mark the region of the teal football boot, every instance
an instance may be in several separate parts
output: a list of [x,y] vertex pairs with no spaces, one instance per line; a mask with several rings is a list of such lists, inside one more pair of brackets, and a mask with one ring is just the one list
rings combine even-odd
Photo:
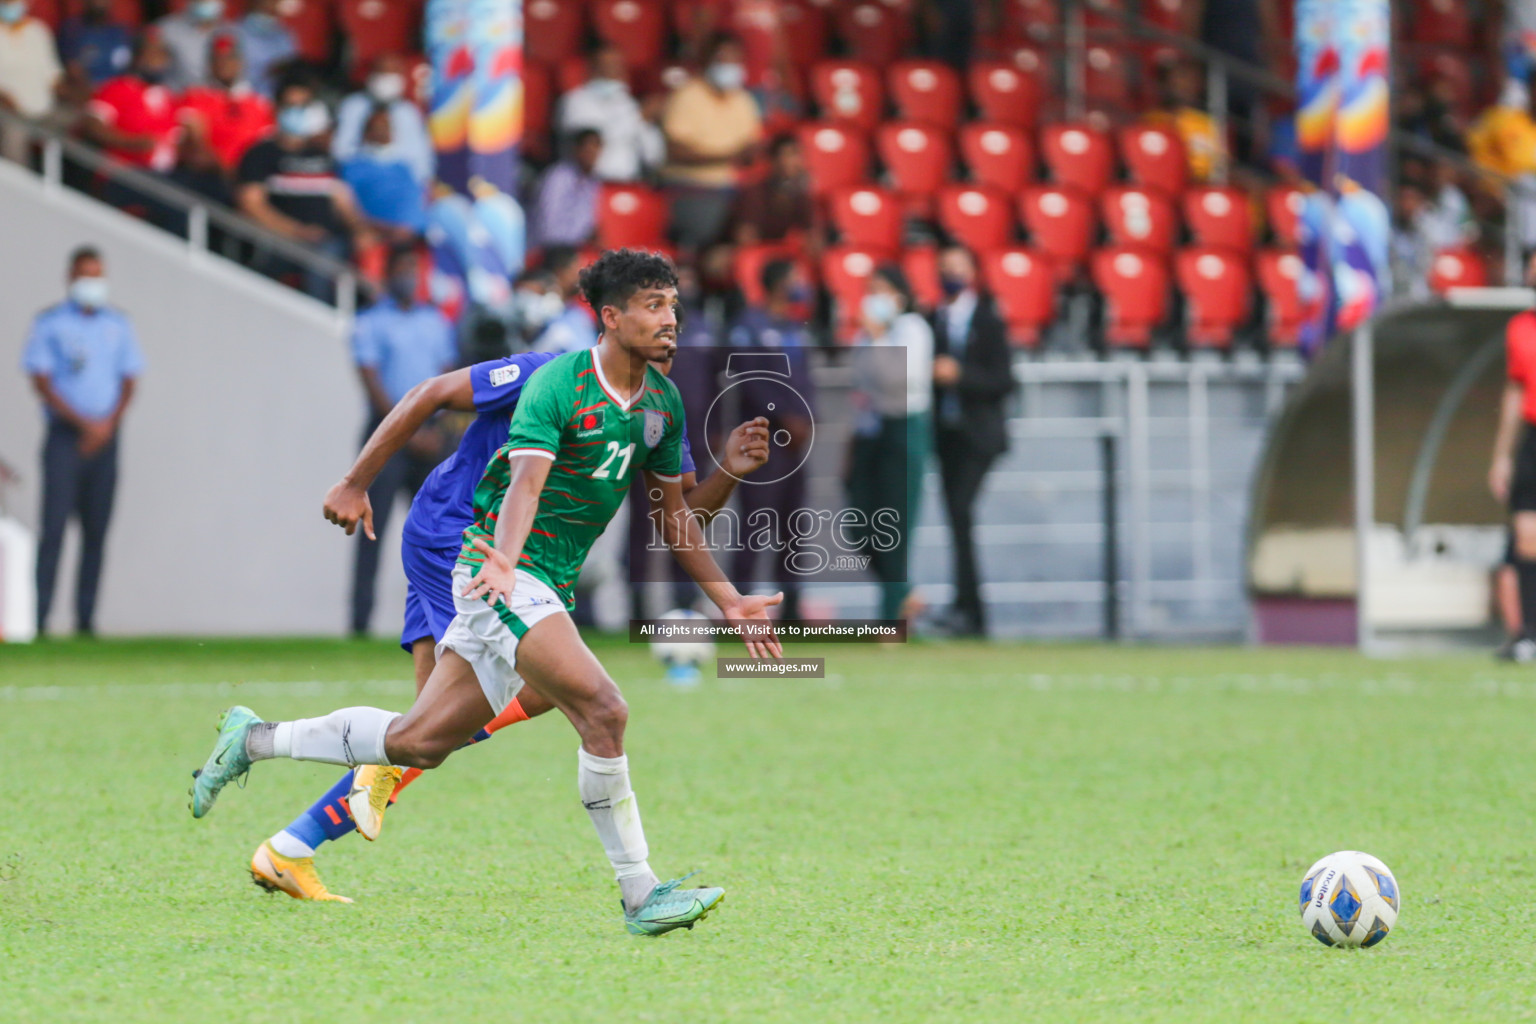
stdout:
[[251,727],[263,721],[245,706],[234,706],[221,715],[216,743],[202,769],[194,772],[194,786],[188,791],[191,798],[190,807],[194,818],[201,818],[208,814],[222,789],[229,783],[247,774],[251,765],[244,742]]
[[722,902],[725,894],[722,888],[714,887],[691,889],[678,889],[680,884],[695,873],[658,884],[642,905],[633,912],[625,911],[625,922],[628,932],[637,935],[660,935],[678,928],[691,928]]

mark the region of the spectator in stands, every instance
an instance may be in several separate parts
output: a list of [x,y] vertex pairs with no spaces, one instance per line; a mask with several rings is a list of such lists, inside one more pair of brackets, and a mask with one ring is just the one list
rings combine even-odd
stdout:
[[[328,110],[305,80],[295,78],[282,86],[277,94],[276,133],[250,147],[237,167],[235,194],[237,208],[262,227],[286,239],[337,259],[346,259],[354,247],[372,242],[372,232],[350,188],[340,179],[324,138],[330,126]],[[278,278],[296,270],[289,261],[269,256],[257,262]],[[305,290],[321,299],[329,293],[329,280],[312,273],[306,275]]]
[[580,246],[590,241],[594,233],[601,183],[593,171],[601,156],[604,141],[596,129],[586,128],[573,133],[566,145],[567,155],[549,167],[540,178],[530,224],[530,245],[537,247],[550,244]]
[[931,435],[930,411],[933,397],[934,332],[926,320],[914,310],[914,295],[901,268],[893,264],[882,264],[871,275],[861,307],[861,329],[856,338],[854,407],[856,411],[846,484],[851,506],[863,512],[865,522],[873,522],[876,512],[895,509],[897,521],[892,528],[896,542],[885,551],[872,542],[866,549],[872,557],[871,565],[881,582],[880,615],[884,619],[913,618],[921,609],[910,583],[910,555]]
[[[54,113],[58,91],[62,83],[62,69],[57,56],[53,34],[48,25],[40,19],[30,16],[28,0],[6,0],[0,3],[0,111],[33,120],[44,120]],[[0,125],[0,156],[19,162],[25,162],[29,149],[27,135]]]
[[[743,408],[766,411],[771,436],[787,439],[785,444],[772,445],[768,463],[753,485],[739,489],[742,523],[761,522],[753,514],[768,509],[775,532],[770,576],[757,573],[759,547],[744,544],[736,551],[732,578],[748,582],[774,582],[786,595],[779,614],[786,619],[799,618],[800,589],[789,561],[794,552],[788,529],[795,512],[806,506],[806,472],[796,471],[806,456],[813,433],[813,423],[805,414],[774,398],[783,387],[767,378],[752,378],[739,385]],[[791,385],[813,410],[815,401],[807,350],[815,344],[806,327],[812,290],[799,267],[792,260],[778,259],[767,262],[761,272],[764,303],[745,309],[729,332],[727,342],[734,349],[765,349],[783,352],[788,359]]]
[[225,0],[191,0],[180,12],[167,15],[155,24],[172,55],[172,66],[166,83],[179,92],[193,85],[203,84],[207,80],[209,47],[215,34],[232,32],[236,26],[225,18]]
[[23,365],[43,403],[48,425],[42,460],[41,532],[36,569],[38,634],[45,632],[68,520],[77,517],[81,533],[81,550],[75,594],[77,633],[91,636],[107,531],[116,487],[118,431],[144,366],[137,339],[129,318],[107,304],[109,292],[101,254],[90,246],[71,253],[67,300],[37,315],[24,349]]
[[972,0],[930,0],[920,13],[923,25],[924,52],[926,56],[943,61],[960,71],[967,70],[971,59],[976,27],[977,4]]
[[1471,159],[1481,168],[1514,180],[1509,192],[1508,211],[1509,220],[1523,250],[1528,254],[1536,249],[1536,119],[1532,115],[1532,86],[1512,77],[1504,85],[1499,103],[1481,114],[1468,131],[1467,148]]
[[939,255],[939,273],[944,299],[933,315],[934,356],[932,372],[935,389],[935,451],[941,474],[952,540],[955,596],[946,624],[953,634],[981,636],[986,634],[985,606],[981,596],[973,533],[975,505],[986,476],[996,459],[1006,451],[1008,442],[1004,402],[1014,386],[1005,326],[992,296],[979,286],[975,257],[963,246],[948,246]]
[[410,167],[417,182],[425,186],[435,174],[435,153],[421,109],[408,97],[407,64],[401,56],[385,53],[375,60],[364,90],[347,96],[339,106],[336,129],[333,141],[333,154],[340,162],[355,156],[362,143],[364,124],[374,108],[381,105],[387,108],[391,121],[392,144]]
[[387,107],[380,105],[375,107],[365,123],[362,145],[354,156],[341,163],[341,175],[356,196],[363,213],[382,228],[395,244],[404,244],[421,235],[426,227],[425,188],[415,179],[411,167],[392,141],[392,118]]
[[671,96],[662,123],[668,146],[668,163],[664,176],[671,190],[673,231],[681,247],[695,251],[719,239],[727,226],[738,188],[740,167],[750,161],[759,148],[763,135],[758,107],[744,87],[746,74],[743,46],[734,36],[720,35],[712,41],[703,75],[692,77]]
[[110,79],[126,72],[132,59],[133,34],[130,28],[115,19],[112,0],[86,0],[79,14],[64,21],[58,35],[58,53],[64,64],[72,92],[86,99],[100,86]]
[[1148,123],[1169,128],[1179,135],[1185,147],[1190,177],[1197,182],[1208,182],[1225,165],[1227,158],[1225,144],[1203,102],[1203,73],[1200,65],[1192,61],[1180,61],[1168,67],[1164,73],[1164,88],[1161,108],[1147,114]]
[[136,41],[129,72],[105,83],[88,104],[82,130],[86,138],[100,146],[107,156],[134,167],[168,173],[176,163],[178,141],[182,130],[178,114],[179,105],[176,96],[166,83],[174,60],[158,31],[145,31]]
[[594,347],[597,343],[597,325],[594,313],[583,299],[579,286],[579,274],[583,264],[578,251],[572,246],[554,245],[544,249],[543,267],[553,278],[555,292],[563,302],[563,309],[548,325],[533,344],[534,351],[551,351],[561,353]]
[[280,0],[254,0],[247,13],[238,24],[238,35],[246,63],[247,74],[254,90],[270,99],[273,95],[280,77],[298,57],[297,44],[291,31],[279,16]]
[[243,55],[236,37],[232,35],[214,36],[209,59],[209,84],[188,89],[181,100],[181,116],[190,146],[205,156],[197,162],[206,163],[208,158],[226,176],[232,175],[246,151],[274,128],[275,117],[271,102],[253,89],[246,77]]
[[[1206,45],[1253,68],[1279,68],[1288,54],[1286,37],[1280,28],[1277,0],[1183,0],[1187,31]],[[1250,160],[1253,138],[1244,128],[1252,122],[1253,107],[1259,99],[1258,87],[1247,80],[1234,75],[1227,75],[1227,111],[1237,132],[1239,159]]]
[[[414,246],[393,247],[387,260],[387,294],[357,318],[353,334],[353,354],[369,405],[368,422],[362,436],[365,442],[392,408],[418,383],[453,369],[458,358],[450,322],[433,304],[419,301],[420,265]],[[429,422],[384,466],[368,490],[376,539],[384,536],[397,494],[409,501],[444,455],[444,437],[437,426]],[[368,633],[374,602],[380,542],[359,530],[359,545],[354,570],[351,612],[351,632],[359,637]]]
[[602,134],[602,153],[594,171],[603,181],[630,182],[638,180],[657,170],[665,157],[665,141],[659,128],[648,119],[629,89],[624,58],[620,50],[608,43],[600,43],[589,54],[590,76],[584,84],[569,92],[561,99],[557,125],[563,135],[582,129],[595,129]]
[[733,240],[738,246],[785,241],[804,244],[813,252],[819,248],[819,233],[816,221],[816,205],[811,195],[805,164],[798,140],[792,134],[775,138],[770,147],[772,169],[767,177],[743,190],[737,200],[733,214]]

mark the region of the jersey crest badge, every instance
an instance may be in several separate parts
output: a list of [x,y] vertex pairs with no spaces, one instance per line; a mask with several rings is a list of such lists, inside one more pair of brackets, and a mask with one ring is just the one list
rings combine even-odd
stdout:
[[520,377],[521,369],[519,364],[514,363],[507,365],[495,367],[489,371],[489,381],[492,387],[500,387],[514,382]]
[[645,412],[643,432],[643,441],[647,448],[655,448],[663,436],[665,422],[662,413],[656,410],[647,409]]

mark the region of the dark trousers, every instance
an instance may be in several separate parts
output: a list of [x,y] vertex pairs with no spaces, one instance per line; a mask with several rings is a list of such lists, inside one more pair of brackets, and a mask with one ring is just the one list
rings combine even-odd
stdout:
[[[441,458],[420,456],[406,450],[398,453],[387,462],[368,491],[376,536],[382,538],[385,534],[396,497],[403,492],[408,501],[413,497]],[[354,568],[351,608],[351,628],[354,633],[364,633],[368,631],[375,602],[376,580],[381,545],[379,541],[370,541],[359,527],[358,534],[358,548]],[[370,426],[365,439],[377,425],[376,421]]]
[[995,460],[995,456],[978,451],[964,431],[940,427],[936,436],[936,448],[953,545],[955,595],[953,608],[965,629],[985,633],[985,609],[980,594],[980,583],[976,560],[973,530],[975,505],[986,474]]
[[863,550],[871,556],[871,567],[881,583],[880,618],[899,619],[901,608],[911,590],[909,563],[929,445],[930,417],[925,413],[902,417],[881,417],[879,434],[854,437],[846,486],[851,506],[864,512],[867,520],[883,509],[895,512],[895,544],[877,546],[875,530],[864,531],[869,543]]
[[75,597],[75,621],[78,631],[92,631],[107,529],[112,510],[117,474],[117,442],[116,437],[93,456],[84,456],[79,449],[79,432],[57,421],[49,426],[42,454],[43,484],[41,511],[41,532],[36,569],[38,632],[43,632],[51,606],[66,527],[71,516],[78,517],[82,542]]
[[[745,586],[768,583],[776,584],[784,593],[784,602],[779,611],[781,618],[799,619],[800,578],[791,569],[790,557],[795,553],[791,545],[790,519],[796,511],[805,507],[805,475],[795,472],[782,479],[759,484],[748,478],[737,489],[740,505],[742,543],[733,555],[732,579]],[[775,545],[767,552],[753,550],[746,540],[764,528],[752,516],[761,510],[771,511],[776,525]],[[769,559],[767,575],[759,575],[760,558]]]

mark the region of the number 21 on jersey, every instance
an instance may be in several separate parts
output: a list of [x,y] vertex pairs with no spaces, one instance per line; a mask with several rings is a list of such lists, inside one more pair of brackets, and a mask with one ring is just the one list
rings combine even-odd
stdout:
[[[600,466],[595,469],[592,475],[593,479],[607,479],[611,476],[615,479],[623,479],[625,475],[635,448],[634,442],[621,447],[617,441],[609,440],[607,444],[607,454]],[[621,462],[616,471],[610,472],[610,467],[616,458],[621,458]]]

